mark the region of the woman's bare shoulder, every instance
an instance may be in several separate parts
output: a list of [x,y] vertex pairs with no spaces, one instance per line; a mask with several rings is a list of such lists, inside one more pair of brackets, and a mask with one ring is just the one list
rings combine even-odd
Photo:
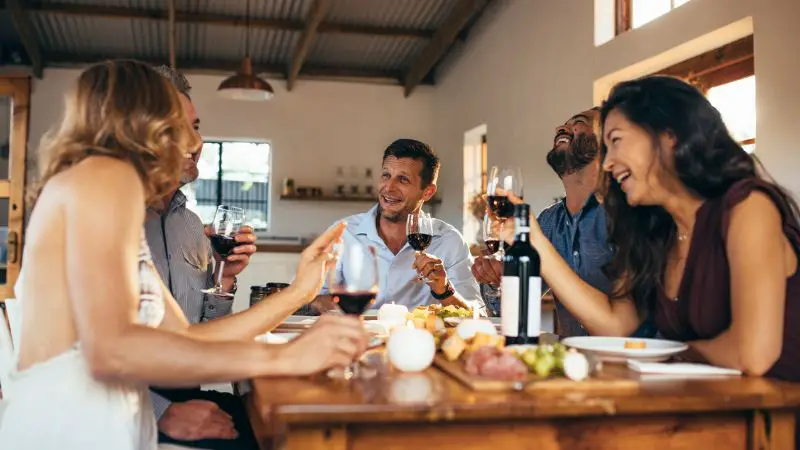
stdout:
[[118,202],[124,200],[144,204],[144,189],[135,168],[128,162],[114,158],[103,156],[90,156],[72,167],[56,175],[49,180],[47,187],[61,194],[65,194],[62,198],[63,203],[70,203],[74,200],[84,203],[99,205]]

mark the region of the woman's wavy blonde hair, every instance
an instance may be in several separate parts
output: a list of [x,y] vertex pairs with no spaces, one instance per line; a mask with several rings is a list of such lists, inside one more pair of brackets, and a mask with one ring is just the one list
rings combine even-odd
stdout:
[[135,167],[143,183],[147,207],[161,206],[165,199],[179,187],[184,152],[199,145],[198,138],[193,131],[181,104],[177,91],[166,78],[144,63],[132,60],[111,60],[88,67],[79,77],[77,82],[66,96],[66,111],[62,122],[43,139],[39,150],[44,157],[39,184],[30,192],[33,204],[50,178],[93,155],[108,156],[129,162]]

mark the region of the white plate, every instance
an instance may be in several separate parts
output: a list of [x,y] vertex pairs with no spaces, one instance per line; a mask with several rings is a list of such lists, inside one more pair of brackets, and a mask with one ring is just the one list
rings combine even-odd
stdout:
[[[671,356],[682,352],[688,349],[688,345],[680,342],[656,339],[601,337],[584,336],[586,337],[571,337],[561,340],[562,345],[593,353],[604,361],[613,362],[626,362],[630,359],[646,362],[657,362],[666,360]],[[624,347],[626,341],[639,341],[645,343],[645,349],[630,349]]]
[[[296,338],[301,333],[293,332],[268,332],[268,333],[254,337],[257,342],[269,344],[285,344]],[[373,335],[369,344],[370,348],[382,345],[386,340],[386,336]]]
[[[457,317],[449,317],[442,320],[447,324],[452,326],[456,326],[463,321],[472,318],[470,317],[465,318]],[[496,328],[500,328],[500,319],[502,318],[496,317],[492,317],[488,319],[494,324]],[[484,317],[480,319],[486,320],[486,318]]]

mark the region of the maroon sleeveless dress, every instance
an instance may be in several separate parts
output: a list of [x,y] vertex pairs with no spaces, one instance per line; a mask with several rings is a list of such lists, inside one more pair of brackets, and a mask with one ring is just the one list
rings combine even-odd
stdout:
[[[731,325],[731,313],[730,274],[725,245],[731,210],[755,190],[768,194],[778,207],[783,217],[783,231],[800,256],[800,226],[792,215],[789,205],[782,200],[776,188],[760,179],[745,179],[734,184],[723,197],[706,201],[698,211],[683,278],[679,287],[677,300],[667,298],[663,291],[659,290],[654,316],[656,326],[665,338],[678,341],[704,340],[716,337]],[[777,361],[765,376],[793,382],[800,381],[800,269],[787,279],[782,351]],[[800,415],[799,411],[796,434],[796,449],[800,449]]]
[[[704,340],[714,338],[726,330],[731,325],[731,311],[730,274],[725,245],[731,210],[755,190],[768,194],[778,207],[783,217],[783,229],[784,233],[800,256],[800,228],[789,207],[781,198],[777,189],[765,181],[753,178],[742,180],[734,184],[723,197],[706,201],[698,211],[683,278],[679,287],[677,300],[669,299],[660,289],[654,315],[656,326],[665,338],[680,341]],[[787,279],[782,353],[774,365],[765,376],[790,381],[800,381],[800,269]]]

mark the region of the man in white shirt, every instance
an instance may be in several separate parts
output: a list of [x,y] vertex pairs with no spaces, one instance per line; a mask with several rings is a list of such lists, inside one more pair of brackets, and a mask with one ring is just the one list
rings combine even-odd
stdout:
[[[466,307],[476,307],[484,314],[484,305],[480,295],[479,287],[470,270],[472,262],[467,244],[460,233],[452,226],[438,219],[433,219],[432,242],[425,252],[417,252],[408,245],[406,237],[406,223],[408,215],[418,210],[437,193],[437,181],[440,165],[439,159],[428,145],[412,139],[399,139],[392,143],[384,152],[380,184],[378,190],[378,204],[367,212],[346,218],[347,228],[343,237],[343,245],[350,245],[357,242],[375,247],[378,260],[380,279],[379,293],[373,307],[377,308],[386,303],[394,302],[411,308],[436,303]],[[345,279],[349,275],[340,264],[336,269],[336,277]],[[418,274],[428,278],[428,283],[415,281]],[[328,294],[327,283],[322,290],[323,295]]]

